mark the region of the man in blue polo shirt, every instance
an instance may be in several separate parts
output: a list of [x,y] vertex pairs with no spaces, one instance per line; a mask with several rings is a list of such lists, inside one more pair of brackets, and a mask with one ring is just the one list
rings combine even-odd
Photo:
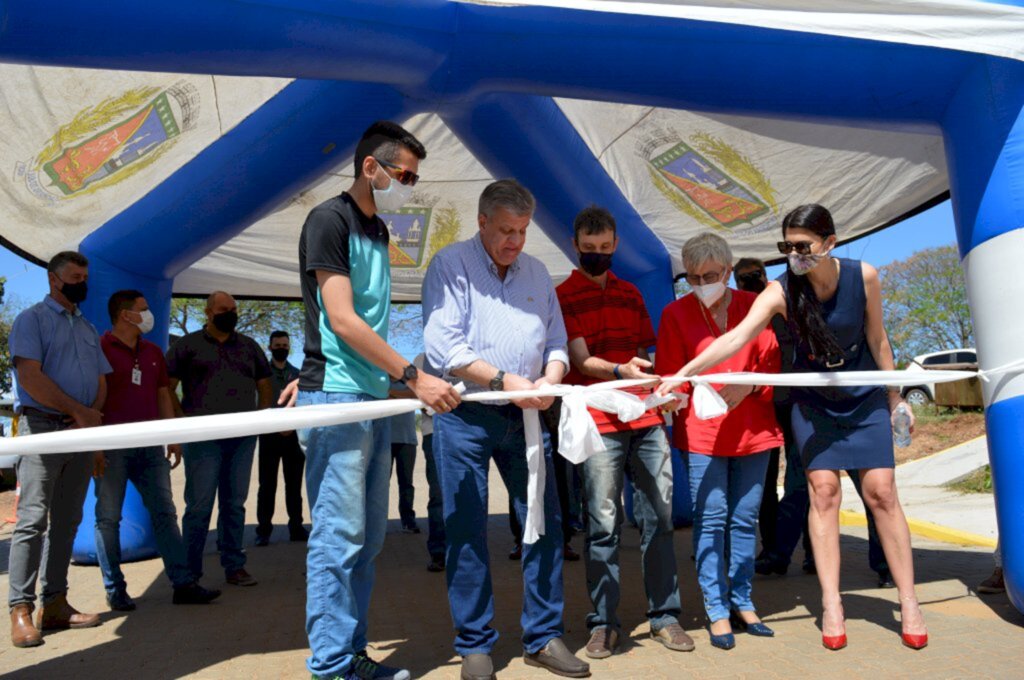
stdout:
[[[445,382],[419,371],[386,343],[390,304],[389,233],[377,211],[397,211],[406,202],[416,181],[419,161],[427,156],[424,147],[413,135],[392,122],[378,121],[365,131],[355,150],[355,179],[350,189],[312,209],[303,226],[299,244],[301,286],[306,309],[305,356],[299,379],[298,404],[353,403],[387,399],[390,378],[401,379],[423,402],[441,413],[458,405],[458,393]],[[367,614],[373,581],[373,561],[384,543],[391,462],[389,422],[386,418],[299,431],[300,440],[306,448],[306,478],[312,525],[307,554],[307,633],[312,653],[306,664],[316,678],[407,680],[409,671],[380,665],[367,657]]]
[[[88,260],[78,252],[67,251],[56,254],[48,263],[49,296],[20,313],[12,326],[9,343],[17,377],[16,410],[20,415],[23,434],[29,434],[100,425],[106,392],[105,375],[112,370],[101,349],[97,330],[77,309],[87,294]],[[89,481],[98,454],[76,453],[21,456],[16,468],[21,490],[17,521],[10,547],[9,588],[12,644],[19,648],[43,644],[40,630],[99,626],[99,615],[78,613],[67,601],[67,573]],[[37,575],[42,589],[42,604],[35,626],[32,621]]]

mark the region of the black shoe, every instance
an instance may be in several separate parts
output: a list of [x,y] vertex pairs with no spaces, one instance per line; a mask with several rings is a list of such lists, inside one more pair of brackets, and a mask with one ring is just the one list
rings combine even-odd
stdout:
[[521,560],[522,556],[522,544],[516,543],[508,555],[508,559],[513,561],[517,561]]
[[255,541],[255,545],[259,547],[264,547],[269,545],[269,535],[257,535]]
[[891,573],[888,569],[878,571],[878,588],[885,589],[890,589],[895,587],[895,585]]
[[414,523],[404,524],[402,527],[402,532],[408,534],[420,534],[421,532],[420,528]]
[[112,594],[108,594],[106,598],[108,604],[111,610],[116,611],[135,611],[136,605],[127,592],[122,590]]
[[431,556],[431,560],[427,566],[427,571],[436,573],[445,571],[446,565],[444,555]]
[[217,598],[221,595],[221,591],[214,589],[207,589],[203,587],[197,582],[194,582],[185,586],[175,587],[173,591],[173,604],[206,604]]
[[566,543],[563,548],[563,560],[572,562],[579,561],[581,558],[580,554],[572,548],[570,544]]
[[303,526],[297,526],[299,527],[289,528],[289,540],[293,542],[304,542],[308,541],[309,533]]
[[780,560],[772,558],[763,558],[755,560],[754,570],[757,574],[764,575],[776,574],[781,576],[786,574],[788,570],[789,564]]

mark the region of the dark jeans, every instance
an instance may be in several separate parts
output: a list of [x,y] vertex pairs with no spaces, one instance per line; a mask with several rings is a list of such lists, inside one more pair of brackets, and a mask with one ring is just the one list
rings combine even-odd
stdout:
[[203,572],[203,556],[215,499],[219,500],[217,531],[217,543],[221,565],[227,574],[245,567],[246,557],[243,548],[243,537],[245,521],[245,502],[248,495],[253,459],[257,438],[253,436],[191,443],[183,445],[186,478],[185,495],[186,508],[182,519],[182,535],[186,545],[188,563],[193,580],[199,580]]
[[416,525],[416,517],[413,507],[415,491],[413,480],[413,473],[416,454],[416,445],[407,443],[391,443],[391,452],[394,471],[397,476],[399,495],[399,513],[403,527],[411,527]]
[[95,538],[98,560],[105,589],[109,595],[125,591],[126,583],[121,567],[120,525],[127,481],[131,481],[138,491],[150,517],[158,550],[163,560],[166,574],[174,587],[186,586],[193,581],[186,559],[186,551],[178,525],[177,514],[171,490],[170,467],[161,445],[111,451],[105,454],[106,468],[103,475],[96,479]]
[[[9,562],[9,605],[32,604],[36,598],[36,579],[40,581],[43,604],[47,603],[68,591],[67,575],[75,536],[82,517],[83,507],[93,466],[93,453],[24,455],[19,458],[16,469],[20,492],[16,523],[10,545]],[[70,425],[62,419],[24,415],[20,419],[21,434],[35,434],[67,429]]]
[[761,550],[763,554],[771,553],[775,550],[776,542],[776,532],[779,501],[777,486],[781,449],[775,448],[770,451],[763,492],[758,518],[758,529],[761,541]]
[[444,525],[443,496],[435,456],[433,450],[433,434],[426,434],[422,438],[428,488],[428,532],[427,547],[430,557],[445,557],[446,542]]
[[[434,443],[444,500],[445,527],[447,538],[447,580],[450,609],[457,633],[454,649],[461,655],[490,652],[499,637],[491,624],[494,617],[494,599],[487,544],[488,472],[492,458],[522,520],[526,515],[528,473],[523,411],[514,405],[494,406],[463,402],[455,411],[434,416]],[[563,635],[562,538],[558,502],[554,486],[549,439],[545,434],[546,483],[543,492],[544,532],[535,543],[524,545],[522,560],[523,583],[522,642],[527,652],[536,653],[552,639]]]
[[285,435],[276,433],[259,436],[259,488],[257,498],[257,517],[258,525],[256,531],[258,536],[269,537],[273,527],[272,522],[275,509],[279,466],[283,469],[285,492],[285,500],[289,530],[296,531],[303,529],[302,482],[305,457],[299,445],[296,432],[291,432]]

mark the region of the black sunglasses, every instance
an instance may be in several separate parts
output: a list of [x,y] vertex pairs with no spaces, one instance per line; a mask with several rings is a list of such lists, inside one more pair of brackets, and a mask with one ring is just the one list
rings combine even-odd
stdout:
[[809,241],[800,241],[796,242],[786,241],[777,242],[777,247],[780,253],[789,255],[788,254],[794,251],[799,254],[804,255],[811,254],[811,249],[814,243]]
[[741,281],[747,282],[760,281],[765,280],[765,275],[760,271],[754,271],[748,272],[738,275],[737,274],[737,279]]
[[400,184],[411,186],[415,186],[419,180],[419,175],[398,165],[381,160],[373,157],[381,166],[392,169],[397,171],[395,178]]

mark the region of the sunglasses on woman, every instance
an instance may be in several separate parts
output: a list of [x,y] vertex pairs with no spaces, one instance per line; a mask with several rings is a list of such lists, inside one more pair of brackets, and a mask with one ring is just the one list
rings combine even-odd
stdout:
[[398,165],[374,158],[381,166],[397,171],[395,178],[400,184],[411,186],[415,186],[419,179],[419,175]]
[[800,241],[796,242],[786,241],[777,242],[777,247],[780,253],[788,255],[790,253],[795,251],[797,253],[801,255],[811,254],[811,249],[814,244],[809,241]]

